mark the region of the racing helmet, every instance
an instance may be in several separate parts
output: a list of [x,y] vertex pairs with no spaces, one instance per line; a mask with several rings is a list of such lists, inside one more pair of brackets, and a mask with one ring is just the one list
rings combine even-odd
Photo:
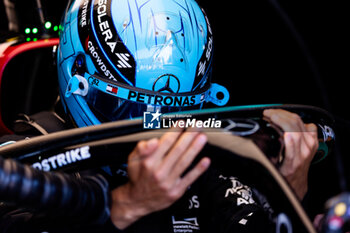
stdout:
[[229,98],[229,93],[225,87],[211,82],[211,75],[213,55],[213,35],[207,16],[194,0],[137,0],[133,1],[121,0],[75,0],[70,1],[62,19],[57,59],[60,96],[65,110],[79,127],[99,124],[103,122],[139,117],[146,111],[158,111],[162,113],[198,109],[202,108],[204,103],[211,102],[219,106],[225,105]]

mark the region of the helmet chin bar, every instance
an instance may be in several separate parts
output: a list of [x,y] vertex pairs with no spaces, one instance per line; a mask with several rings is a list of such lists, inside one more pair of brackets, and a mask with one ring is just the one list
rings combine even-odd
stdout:
[[177,93],[157,92],[131,86],[121,83],[113,82],[105,78],[95,75],[91,75],[85,72],[83,76],[76,74],[69,80],[65,94],[65,98],[69,98],[73,94],[85,97],[89,94],[89,89],[93,88],[110,95],[123,99],[134,102],[150,105],[174,107],[189,107],[201,104],[204,102],[211,102],[219,106],[224,106],[228,101],[230,96],[228,90],[219,84],[213,83],[207,85],[198,91],[182,93]]

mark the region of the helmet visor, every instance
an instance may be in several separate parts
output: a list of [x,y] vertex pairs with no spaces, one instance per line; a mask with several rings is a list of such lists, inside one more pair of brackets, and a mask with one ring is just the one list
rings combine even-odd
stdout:
[[95,75],[91,75],[85,74],[85,77],[88,82],[88,91],[86,97],[87,102],[94,113],[102,122],[133,118],[142,116],[145,111],[154,111],[158,110],[162,113],[177,112],[198,109],[202,107],[208,95],[209,95],[210,85],[205,86],[199,91],[184,93],[169,93],[157,92],[134,87],[120,83],[112,82],[106,78]]

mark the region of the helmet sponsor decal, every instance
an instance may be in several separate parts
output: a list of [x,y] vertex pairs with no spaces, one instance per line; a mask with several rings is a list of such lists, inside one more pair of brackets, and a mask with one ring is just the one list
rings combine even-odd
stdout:
[[129,90],[129,93],[127,99],[130,100],[146,104],[151,104],[165,106],[176,106],[181,107],[192,106],[196,104],[196,97],[195,95],[187,96],[166,96],[155,94],[144,93],[131,90]]
[[83,0],[81,3],[78,14],[78,29],[80,41],[85,50],[87,48],[84,46],[89,37],[90,19],[89,9],[91,8],[91,1],[89,0]]
[[115,94],[118,94],[118,87],[113,86],[111,85],[107,85],[106,90],[107,92]]
[[90,55],[96,68],[100,73],[100,74],[105,76],[111,80],[126,83],[133,86],[135,83],[135,72],[136,64],[134,59],[119,36],[114,25],[111,15],[111,0],[82,0],[79,11],[79,17],[78,30],[81,43],[84,47],[85,51]]
[[97,45],[97,42],[95,38],[92,34],[92,31],[90,23],[91,22],[90,15],[91,4],[91,0],[83,0],[81,3],[78,15],[78,29],[80,41],[85,51],[90,57],[99,73],[109,79],[113,81],[119,81],[118,77],[119,77],[117,73],[116,73],[107,61],[104,55],[101,51]]
[[181,87],[179,79],[175,76],[171,74],[164,74],[157,78],[153,85],[152,90],[158,92],[178,93],[179,93],[180,87]]
[[93,0],[94,4],[93,9],[92,25],[92,29],[98,41],[103,48],[100,49],[106,53],[107,60],[111,59],[109,60],[112,66],[116,65],[116,69],[120,72],[122,77],[124,77],[130,81],[134,86],[135,82],[135,71],[136,65],[133,57],[128,50],[119,36],[114,25],[111,13],[111,0]]
[[108,64],[105,63],[102,56],[98,51],[94,45],[94,44],[92,41],[88,40],[87,44],[87,48],[91,56],[92,57],[96,67],[97,67],[100,73],[111,80],[116,81],[118,81],[113,74],[113,73],[110,69]]
[[[208,86],[200,92],[194,93],[193,92],[187,93],[183,93],[179,94],[153,91],[135,87],[131,87],[125,84],[119,83],[110,82],[109,80],[102,77],[98,77],[97,75],[90,75],[86,73],[85,77],[88,81],[90,88],[94,88],[111,95],[127,100],[140,103],[147,104],[162,106],[185,107],[192,106],[200,104],[204,102],[209,94],[210,90],[210,86]],[[175,77],[174,75],[169,77]]]
[[[213,54],[213,35],[211,27],[207,16],[204,11],[204,9],[202,9],[206,22],[207,26],[207,35],[205,48],[197,66],[195,79],[192,90],[196,90],[198,87],[201,88],[206,84],[208,76],[208,73],[210,70]],[[201,30],[205,30],[202,27]]]
[[79,25],[83,28],[87,27],[87,16],[90,3],[89,5],[90,0],[89,2],[89,0],[85,0],[83,1],[82,2],[80,7],[79,20]]

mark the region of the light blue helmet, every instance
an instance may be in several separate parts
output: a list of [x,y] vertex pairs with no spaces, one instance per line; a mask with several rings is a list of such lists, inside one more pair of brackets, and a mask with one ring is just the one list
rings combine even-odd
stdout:
[[58,70],[60,93],[65,109],[79,127],[98,124],[104,122],[141,116],[144,111],[154,111],[158,110],[163,113],[173,111],[177,111],[201,108],[205,102],[212,102],[217,105],[222,106],[228,102],[229,94],[226,88],[217,84],[211,83],[210,77],[213,55],[213,35],[208,19],[203,11],[194,0],[77,0],[70,2],[62,21],[58,54]]

